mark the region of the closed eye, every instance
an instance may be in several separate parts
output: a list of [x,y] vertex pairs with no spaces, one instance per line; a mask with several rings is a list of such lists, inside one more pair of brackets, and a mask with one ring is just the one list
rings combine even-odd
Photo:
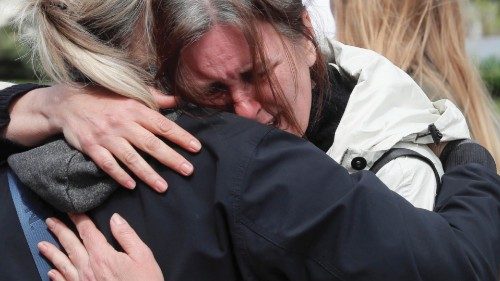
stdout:
[[206,98],[205,102],[206,102],[205,106],[216,108],[224,111],[233,112],[234,110],[233,106],[232,99],[229,93],[230,93],[229,87],[225,84],[221,82],[212,82],[208,87],[206,91]]
[[229,91],[229,90],[228,86],[223,83],[219,82],[215,82],[211,84],[210,84],[207,92],[211,95],[224,94],[228,93]]
[[[251,84],[255,82],[254,79],[254,75],[252,70],[250,68],[250,70],[243,72],[241,75],[242,80],[247,83]],[[259,68],[255,74],[259,79],[265,78],[267,74],[264,68],[263,67],[259,67]],[[281,62],[279,60],[272,63],[268,63],[268,65],[270,65],[269,69],[269,73],[272,73],[275,69]]]

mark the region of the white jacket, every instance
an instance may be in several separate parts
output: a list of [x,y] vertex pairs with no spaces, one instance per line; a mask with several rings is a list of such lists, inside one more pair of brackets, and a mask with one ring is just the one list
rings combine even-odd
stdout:
[[[345,112],[335,133],[335,142],[326,153],[351,172],[355,171],[351,166],[351,161],[357,157],[363,157],[367,163],[367,171],[383,153],[394,147],[399,147],[411,149],[432,160],[441,176],[443,171],[439,158],[425,145],[433,143],[432,136],[419,137],[428,134],[428,125],[434,124],[443,135],[442,142],[471,137],[464,116],[454,104],[447,100],[431,102],[413,79],[387,59],[373,51],[345,45],[338,42],[332,42],[336,65],[357,79],[357,83],[349,99]],[[437,186],[433,170],[429,165],[420,160],[402,157],[389,162],[376,174],[387,186],[405,198],[415,206],[432,210]]]

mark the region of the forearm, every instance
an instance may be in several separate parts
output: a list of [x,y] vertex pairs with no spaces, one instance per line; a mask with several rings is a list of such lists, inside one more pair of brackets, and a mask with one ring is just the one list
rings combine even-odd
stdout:
[[[323,277],[328,274],[349,280],[497,280],[500,258],[500,181],[499,176],[479,165],[460,166],[443,177],[442,190],[436,205],[437,213],[415,208],[405,200],[388,189],[370,172],[357,173],[349,176],[346,171],[318,155],[313,158],[311,151],[285,143],[274,143],[269,141],[262,144],[253,164],[246,166],[246,184],[237,190],[243,190],[239,211],[246,254],[251,260],[251,270],[258,270],[264,274],[282,271],[285,275],[298,276],[305,271],[309,274],[300,280],[308,280],[307,276]],[[287,178],[277,177],[278,171],[286,171]],[[292,157],[297,161],[284,161]],[[291,268],[285,264],[295,264]]]
[[47,96],[50,95],[45,88],[38,88],[27,93],[12,104],[9,110],[10,116],[10,121],[4,132],[4,136],[5,138],[25,146],[33,146],[40,143],[50,137],[58,133],[58,130],[50,124],[48,116],[46,113],[48,105],[47,100]]
[[[37,97],[34,95],[26,96],[29,92],[44,86],[33,84],[14,85],[9,83],[0,82],[0,163],[4,163],[8,156],[26,150],[28,145],[33,144],[33,138],[27,132],[39,130],[40,129],[36,127],[40,120],[35,116],[28,116],[22,112],[27,110],[34,105],[32,99]],[[16,112],[12,114],[13,109],[16,104]],[[11,118],[12,116],[15,122],[11,123]],[[28,107],[28,109],[24,108],[22,107]]]

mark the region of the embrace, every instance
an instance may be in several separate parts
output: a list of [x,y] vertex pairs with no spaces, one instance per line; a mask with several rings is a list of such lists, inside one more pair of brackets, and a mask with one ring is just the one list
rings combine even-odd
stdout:
[[[0,218],[9,228],[0,233],[2,257],[0,274],[2,280],[110,280],[498,280],[500,267],[500,180],[492,153],[471,139],[468,121],[454,103],[445,99],[432,102],[413,78],[379,54],[332,40],[325,51],[318,44],[308,12],[300,0],[27,0],[19,18],[22,29],[31,41],[45,72],[57,83],[52,86],[31,84],[7,85],[0,92],[1,158],[0,179],[2,207]],[[18,191],[23,202],[36,202],[30,222],[43,218],[62,249],[23,225],[15,197]]]

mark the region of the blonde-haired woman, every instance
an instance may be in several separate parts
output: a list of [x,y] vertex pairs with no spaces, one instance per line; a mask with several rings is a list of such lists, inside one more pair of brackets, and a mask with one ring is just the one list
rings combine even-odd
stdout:
[[375,0],[371,1],[361,0],[332,0],[332,7],[336,23],[337,39],[343,43],[373,50],[388,58],[397,66],[409,73],[424,90],[431,100],[436,100],[445,98],[451,100],[461,108],[468,122],[472,137],[488,149],[493,155],[498,164],[500,160],[499,118],[493,109],[491,99],[475,67],[470,60],[466,53],[465,44],[466,35],[462,10],[463,0]]
[[61,1],[42,0],[38,1],[23,1],[23,10],[19,12],[20,25],[24,39],[39,60],[44,72],[54,81],[61,84],[48,88],[40,87],[25,94],[34,85],[20,85],[9,88],[0,98],[0,108],[9,107],[9,114],[0,112],[0,164],[9,154],[39,144],[49,137],[62,133],[71,145],[91,157],[97,165],[124,187],[134,188],[137,182],[119,165],[118,160],[140,179],[159,192],[167,190],[167,182],[152,169],[135,149],[141,150],[149,154],[165,165],[187,176],[193,172],[193,167],[187,160],[164,143],[159,137],[164,137],[191,152],[198,152],[202,147],[198,140],[154,109],[175,106],[175,98],[153,91],[153,74],[147,71],[149,65],[153,65],[154,53],[149,35],[151,1],[133,0],[107,0],[105,4],[98,1]]

